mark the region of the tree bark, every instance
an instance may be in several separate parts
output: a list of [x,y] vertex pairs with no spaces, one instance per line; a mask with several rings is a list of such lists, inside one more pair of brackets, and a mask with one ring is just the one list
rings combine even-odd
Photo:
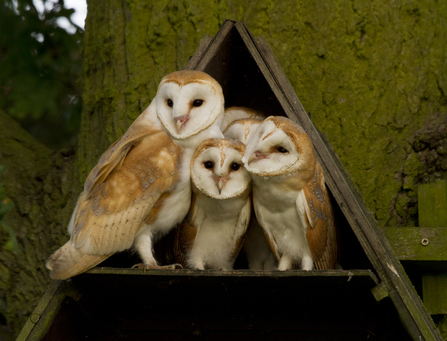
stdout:
[[68,240],[63,226],[67,224],[78,188],[74,190],[71,178],[73,160],[72,153],[64,152],[53,152],[37,142],[34,138],[25,131],[12,119],[0,110],[0,164],[7,166],[2,179],[8,198],[13,201],[15,208],[5,216],[9,226],[13,230],[18,242],[19,251],[10,251],[4,246],[10,237],[4,229],[0,229],[0,241],[2,248],[0,255],[0,312],[7,321],[7,327],[0,329],[0,339],[4,339],[11,329],[13,334],[17,334],[42,295],[50,281],[45,265],[46,259],[54,248]]
[[[313,122],[332,144],[380,225],[415,225],[417,221],[417,184],[436,178],[446,178],[447,162],[447,69],[447,3],[430,0],[403,3],[387,1],[304,1],[286,0],[279,2],[260,0],[242,4],[238,1],[181,1],[89,0],[85,35],[83,81],[84,87],[83,98],[84,104],[79,142],[74,155],[69,151],[53,152],[40,145],[4,114],[0,112],[0,163],[7,166],[3,179],[8,196],[15,203],[15,210],[6,216],[18,239],[20,252],[16,254],[3,250],[0,256],[0,312],[16,335],[49,283],[49,277],[44,265],[46,258],[68,239],[66,227],[84,180],[101,155],[110,144],[124,133],[129,125],[149,104],[162,77],[170,72],[184,68],[205,34],[214,36],[225,19],[243,20],[255,37],[262,35],[266,38],[306,110],[312,113]],[[0,239],[3,245],[8,237],[4,231],[0,231]]]

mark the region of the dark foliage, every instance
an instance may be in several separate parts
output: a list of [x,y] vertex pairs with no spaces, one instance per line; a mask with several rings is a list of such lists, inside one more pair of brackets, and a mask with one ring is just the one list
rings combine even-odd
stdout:
[[[70,19],[73,10],[64,8],[64,0],[43,0],[45,11],[39,13],[32,0],[4,0],[0,7],[0,85],[0,107],[17,121],[34,136],[49,147],[54,148],[64,147],[75,142],[79,126],[81,107],[81,88],[78,82],[78,76],[81,70],[81,47],[84,31],[72,23]],[[71,34],[57,25],[59,20],[68,20],[75,28],[75,32]]]

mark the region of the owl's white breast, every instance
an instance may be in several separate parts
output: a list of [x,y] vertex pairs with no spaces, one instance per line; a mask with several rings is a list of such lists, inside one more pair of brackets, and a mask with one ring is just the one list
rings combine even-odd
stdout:
[[193,187],[194,192],[196,196],[196,205],[198,208],[206,213],[206,217],[215,224],[224,223],[224,224],[231,219],[237,220],[240,211],[245,204],[248,199],[249,189],[245,190],[241,195],[233,198],[227,199],[215,199],[204,195],[197,190],[197,188]]
[[270,177],[261,177],[253,175],[254,186],[253,187],[253,203],[257,218],[261,226],[266,230],[271,232],[275,239],[279,250],[296,250],[292,253],[300,254],[296,241],[306,240],[305,233],[307,226],[303,218],[305,213],[304,206],[301,202],[304,198],[302,191],[298,191],[290,189],[285,191],[281,179],[284,176]]
[[299,192],[284,185],[285,180],[290,176],[288,175],[277,176],[269,177],[265,177],[252,174],[253,181],[254,185],[253,185],[254,199],[274,212],[281,212],[288,207],[293,207]]
[[193,247],[189,256],[190,261],[193,265],[196,259],[200,259],[209,267],[217,269],[220,268],[227,270],[231,270],[233,261],[231,258],[234,251],[236,239],[236,231],[241,212],[247,204],[249,200],[249,189],[240,196],[234,198],[221,200],[212,198],[205,196],[199,192],[197,193],[196,202],[197,209],[201,211],[200,215],[204,217],[200,222],[200,226],[197,226],[198,230]]

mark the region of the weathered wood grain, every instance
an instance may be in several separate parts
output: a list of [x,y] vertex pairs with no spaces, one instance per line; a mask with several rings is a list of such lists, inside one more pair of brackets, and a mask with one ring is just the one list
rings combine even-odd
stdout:
[[388,227],[384,229],[385,234],[391,245],[398,259],[408,261],[447,261],[447,227]]
[[447,314],[447,272],[441,274],[437,273],[424,275],[422,279],[424,304],[425,304],[430,314],[434,315],[443,314]]
[[40,300],[38,305],[28,319],[17,338],[16,341],[38,341],[42,339],[50,327],[58,311],[63,300],[68,296],[78,299],[82,292],[75,290],[70,281],[58,281],[54,280]]
[[444,180],[439,180],[435,182],[426,184],[422,184],[418,186],[418,204],[419,226],[432,227],[442,226],[447,227],[447,182]]
[[344,278],[349,281],[354,277],[370,277],[375,284],[379,284],[379,281],[374,273],[370,270],[317,270],[313,271],[297,270],[282,271],[276,270],[267,271],[253,270],[233,270],[229,271],[215,270],[190,270],[186,269],[165,271],[167,270],[157,270],[151,269],[144,271],[140,269],[128,268],[120,268],[96,267],[85,272],[91,275],[108,275],[112,274],[119,275],[150,276],[159,276],[163,277],[167,275],[177,277],[186,277],[190,276],[199,277],[231,277],[250,278],[257,277],[290,278],[302,277],[323,278],[331,277]]

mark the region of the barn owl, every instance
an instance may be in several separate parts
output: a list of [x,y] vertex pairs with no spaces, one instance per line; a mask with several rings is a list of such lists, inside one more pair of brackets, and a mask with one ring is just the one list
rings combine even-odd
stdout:
[[[243,249],[246,255],[249,269],[256,270],[271,270],[277,267],[277,261],[268,244],[262,228],[257,221],[256,216],[252,216],[245,238]],[[236,140],[245,144],[256,130],[261,124],[263,120],[256,118],[247,118],[243,119],[237,119],[228,124],[226,128],[223,132],[225,138]],[[246,108],[237,108],[236,112],[245,112]],[[254,117],[263,117],[263,114],[258,114]],[[246,115],[248,117],[252,111],[248,111]],[[228,109],[225,113],[224,120],[227,114]],[[244,115],[239,115],[239,117]]]
[[223,137],[220,126],[224,110],[224,100],[221,87],[212,77],[204,73],[195,71],[180,71],[169,74],[161,81],[156,95],[150,106],[139,116],[122,137],[110,146],[93,169],[87,179],[72,216],[68,229],[71,239],[49,258],[46,265],[54,279],[65,279],[81,273],[95,266],[113,254],[134,247],[144,263],[136,265],[141,268],[161,268],[155,260],[152,249],[154,239],[167,232],[177,224],[181,222],[188,212],[191,201],[190,168],[191,157],[201,141],[213,137]]
[[285,270],[299,266],[302,270],[312,270],[314,266],[318,269],[330,269],[336,267],[337,260],[338,244],[333,212],[324,180],[323,170],[317,161],[311,140],[301,127],[285,117],[269,117],[263,122],[249,139],[243,161],[248,171],[252,174],[253,182],[253,202],[257,218],[260,224],[264,229],[273,252],[279,261],[278,270]]
[[244,107],[232,106],[234,107],[226,108],[221,125],[222,131],[226,129],[233,121],[243,119],[253,119],[262,120],[268,117],[264,114],[252,109]]
[[210,139],[203,142],[196,151],[191,162],[191,172],[193,196],[193,202],[187,217],[177,230],[177,260],[191,269],[216,269],[231,270],[234,262],[240,250],[247,227],[250,220],[251,206],[251,177],[244,167],[241,160],[244,153],[245,147],[242,143],[221,139]]

